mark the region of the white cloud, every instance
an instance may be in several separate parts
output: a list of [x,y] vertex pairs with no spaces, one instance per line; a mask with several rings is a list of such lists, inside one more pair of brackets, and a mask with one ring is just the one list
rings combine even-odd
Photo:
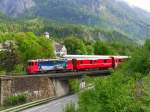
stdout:
[[150,0],[125,0],[123,1],[127,1],[130,5],[139,7],[140,8],[141,8],[150,12]]

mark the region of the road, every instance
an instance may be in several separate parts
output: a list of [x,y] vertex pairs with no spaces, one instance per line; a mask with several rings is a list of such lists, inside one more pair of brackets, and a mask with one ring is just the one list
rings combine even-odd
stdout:
[[71,96],[64,97],[60,99],[49,102],[49,103],[34,107],[23,111],[21,112],[63,112],[63,110],[67,104],[71,102],[77,104],[78,100],[78,96],[76,95],[69,95]]

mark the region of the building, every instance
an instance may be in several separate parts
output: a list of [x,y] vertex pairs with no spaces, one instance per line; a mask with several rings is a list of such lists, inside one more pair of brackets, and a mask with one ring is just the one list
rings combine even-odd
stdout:
[[0,51],[3,51],[4,50],[3,45],[4,44],[0,44]]
[[[54,43],[55,55],[58,57],[62,57],[62,56],[67,54],[67,50],[65,46],[59,43],[55,42]],[[45,32],[44,34],[45,38],[50,39],[50,35],[49,32]]]
[[8,46],[4,43],[0,43],[0,51],[4,51],[8,49]]
[[4,43],[0,43],[0,51],[2,51],[9,50],[12,44],[13,48],[16,44],[15,41],[9,40],[5,41]]
[[65,46],[59,43],[56,42],[54,43],[55,53],[57,57],[62,57],[62,56],[67,54],[67,50]]
[[50,37],[49,32],[45,32],[44,35],[48,40]]

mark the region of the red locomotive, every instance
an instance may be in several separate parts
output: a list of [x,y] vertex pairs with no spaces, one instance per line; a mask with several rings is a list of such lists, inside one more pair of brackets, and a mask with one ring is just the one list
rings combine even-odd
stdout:
[[103,56],[81,55],[66,55],[61,59],[47,59],[29,60],[28,62],[27,69],[27,73],[32,74],[40,73],[44,73],[52,71],[80,71],[94,69],[104,69],[115,68],[121,63],[129,57],[127,56]]

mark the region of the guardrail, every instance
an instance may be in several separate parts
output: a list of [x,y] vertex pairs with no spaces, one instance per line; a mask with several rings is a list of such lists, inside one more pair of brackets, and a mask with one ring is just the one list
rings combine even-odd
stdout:
[[32,102],[21,105],[11,108],[4,110],[0,111],[1,112],[18,112],[22,110],[26,110],[25,109],[33,107],[39,105],[46,103],[50,101],[58,99],[59,98],[53,97],[49,97],[51,98],[47,98],[45,99],[39,100]]
[[[71,94],[72,94],[74,93],[70,93],[70,94],[59,97],[53,97],[47,98],[40,100],[35,101],[24,104],[10,108],[9,109],[1,110],[0,112],[17,112],[22,111],[29,108],[43,104],[47,103],[48,102],[62,98],[67,96]],[[92,85],[88,85],[87,87],[83,88],[84,89],[79,91],[82,92],[86,90],[88,90],[94,88],[94,86]]]

